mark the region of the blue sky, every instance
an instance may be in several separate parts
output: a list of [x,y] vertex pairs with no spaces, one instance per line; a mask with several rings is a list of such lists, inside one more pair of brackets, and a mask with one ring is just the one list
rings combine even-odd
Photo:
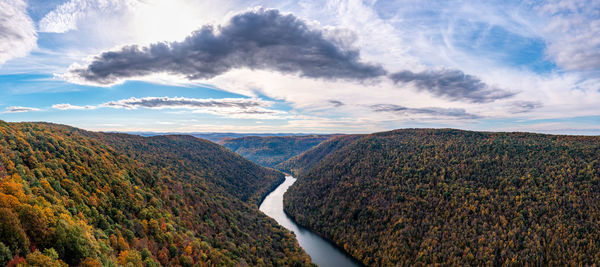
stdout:
[[386,0],[270,1],[113,0],[0,0],[0,15],[9,18],[0,22],[0,119],[7,121],[48,121],[99,131],[364,133],[410,127],[445,127],[492,131],[524,131],[563,134],[600,134],[600,5],[598,1],[391,1]]

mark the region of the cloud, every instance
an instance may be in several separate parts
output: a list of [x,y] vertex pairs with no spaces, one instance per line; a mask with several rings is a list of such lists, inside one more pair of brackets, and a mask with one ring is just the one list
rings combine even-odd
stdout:
[[36,47],[37,36],[34,25],[31,19],[27,14],[26,7],[26,3],[22,0],[4,0],[0,2],[0,64],[4,63],[10,59],[27,55],[30,51]]
[[406,116],[417,115],[423,115],[428,117],[444,119],[445,118],[468,119],[477,119],[481,117],[473,114],[467,113],[464,109],[456,108],[438,108],[434,107],[418,108],[410,108],[398,105],[390,104],[378,104],[376,105],[371,105],[370,107],[372,111],[377,112],[386,112],[404,115]]
[[379,66],[360,62],[359,50],[340,46],[339,42],[325,38],[323,31],[313,28],[303,21],[292,15],[285,15],[276,10],[257,9],[233,16],[227,24],[216,28],[210,25],[204,26],[190,35],[183,42],[163,42],[144,47],[133,45],[124,47],[116,51],[105,52],[97,56],[85,67],[75,65],[70,68],[70,72],[66,77],[71,80],[102,85],[111,85],[126,79],[146,76],[157,73],[166,73],[185,76],[189,80],[212,78],[233,69],[243,68],[272,70],[287,73],[297,73],[305,77],[331,79],[349,79],[360,80],[382,76],[386,72]]
[[119,12],[134,6],[140,1],[134,0],[72,0],[59,5],[58,7],[47,14],[39,21],[39,28],[40,32],[62,33],[77,29],[78,23],[81,20],[92,13],[102,14]]
[[7,107],[3,113],[20,113],[34,111],[38,111],[41,109],[29,107],[13,106],[11,107]]
[[[201,25],[221,21],[234,8],[241,9],[239,0],[226,1],[212,0],[199,1],[195,0],[62,0],[60,4],[43,4],[54,8],[48,12],[48,8],[38,12],[38,15],[46,15],[38,21],[38,28],[41,32],[64,33],[71,38],[79,38],[68,45],[75,45],[86,42],[86,48],[95,48],[87,51],[101,51],[125,44],[148,44],[160,41],[178,41],[182,40]],[[40,0],[36,0],[31,8],[40,7]],[[57,2],[55,1],[42,1],[46,2]]]
[[155,109],[185,109],[190,110],[195,113],[205,113],[234,118],[278,119],[287,113],[282,111],[267,108],[272,106],[272,102],[259,99],[231,98],[215,99],[201,99],[178,97],[153,97],[137,98],[133,97],[131,98],[108,102],[101,105],[98,107],[132,109],[144,108]]
[[98,108],[95,106],[88,105],[84,106],[72,105],[70,104],[65,103],[61,104],[56,104],[52,106],[52,108],[60,110],[88,110]]
[[543,105],[541,102],[533,101],[515,101],[511,103],[510,104],[510,112],[514,114],[521,113],[525,113],[530,112],[536,109],[543,107]]
[[506,91],[501,89],[489,86],[478,78],[474,76],[466,74],[459,70],[441,69],[443,70],[429,70],[417,73],[412,72],[407,70],[391,74],[390,77],[394,82],[411,83],[419,89],[428,91],[437,96],[447,97],[452,100],[460,100],[477,103],[481,103],[492,102],[496,100],[511,97],[516,93]]
[[577,1],[569,0],[553,0],[543,2],[537,9],[543,18],[544,23],[542,33],[547,42],[547,54],[560,66],[567,70],[586,71],[593,71],[597,72],[600,68],[600,10],[597,0],[581,0]]
[[199,99],[179,97],[152,97],[138,98],[132,97],[132,98],[108,102],[101,105],[104,107],[134,109],[142,107],[145,108],[162,109],[167,108],[188,109],[211,108],[217,107],[220,108],[238,108],[243,110],[247,110],[252,108],[264,106],[270,106],[269,102],[257,99],[230,98],[216,99]]
[[345,105],[342,101],[336,100],[329,100],[329,103],[333,104],[334,107],[340,107]]
[[[242,98],[204,99],[177,97],[148,97],[140,98],[132,97],[130,98],[107,102],[99,105],[93,105],[79,106],[66,103],[53,105],[52,108],[60,110],[91,110],[99,108],[103,108],[124,109],[133,110],[141,108],[154,109],[173,109],[188,110],[192,113],[204,113],[222,116],[232,118],[274,119],[279,119],[286,118],[287,113],[281,110],[269,109],[273,104],[272,102],[254,98],[248,99]],[[37,110],[37,109],[18,107],[12,107],[15,112],[21,112]]]

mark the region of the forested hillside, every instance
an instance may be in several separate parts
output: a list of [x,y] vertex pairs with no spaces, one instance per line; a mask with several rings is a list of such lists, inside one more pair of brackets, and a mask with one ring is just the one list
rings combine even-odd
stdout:
[[361,137],[361,135],[341,135],[329,139],[306,151],[301,154],[291,158],[277,165],[276,168],[292,174],[295,176],[301,176],[306,172],[311,169],[324,159],[328,155],[342,148]]
[[221,144],[226,147],[244,157],[252,161],[261,165],[273,168],[280,163],[300,154],[305,151],[336,135],[308,135],[306,136],[272,136],[266,137],[252,136],[237,138],[223,140]]
[[40,123],[7,123],[0,121],[0,265],[19,263],[32,266],[45,266],[72,265],[93,266],[106,265],[157,266],[264,265],[310,265],[310,259],[300,248],[292,235],[257,210],[257,204],[261,197],[284,177],[278,172],[260,167],[213,143],[186,136],[163,136],[147,138],[129,135],[93,133],[65,126]]
[[380,133],[364,136],[324,157],[316,166],[301,176],[285,195],[285,210],[300,223],[330,239],[368,266],[407,266],[438,263],[444,265],[527,265],[552,266],[572,264],[577,265],[593,265],[600,261],[600,137],[561,136],[521,133],[487,133],[452,130],[414,129]]
[[181,135],[177,136],[163,136],[143,137],[124,134],[113,134],[89,133],[88,134],[102,141],[136,161],[146,163],[145,168],[154,172],[163,171],[168,173],[170,177],[174,177],[186,182],[204,181],[223,189],[227,193],[247,202],[251,202],[258,206],[260,199],[270,191],[271,185],[277,185],[284,180],[283,174],[252,163],[240,156],[214,143],[190,136]]

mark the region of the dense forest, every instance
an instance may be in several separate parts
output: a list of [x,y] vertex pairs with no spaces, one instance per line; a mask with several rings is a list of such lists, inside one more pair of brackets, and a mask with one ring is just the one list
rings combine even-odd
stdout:
[[291,174],[297,177],[301,176],[315,166],[328,155],[342,148],[361,137],[361,135],[343,135],[339,136],[333,137],[317,145],[317,146],[287,160],[277,165],[276,168]]
[[[361,136],[326,155],[308,171],[303,173],[285,195],[285,209],[295,220],[336,243],[365,264],[371,266],[405,266],[439,264],[446,265],[528,265],[545,266],[568,265],[594,265],[600,261],[600,137],[564,136],[523,133],[491,133],[441,129],[407,129]],[[334,139],[305,152],[303,156],[320,154],[316,150],[334,147]],[[295,160],[301,164],[311,160]]]
[[270,189],[282,181],[283,174],[259,166],[214,143],[187,136],[168,136],[144,137],[121,134],[93,133],[65,126],[42,123],[7,123],[0,121],[0,265],[18,266],[62,266],[66,265],[97,266],[215,266],[249,265],[254,266],[311,265],[310,260],[298,245],[292,234],[258,211],[258,202]]
[[220,142],[224,146],[244,157],[263,166],[274,168],[280,163],[300,154],[305,151],[336,135],[307,135],[305,136],[271,136],[267,137],[251,136],[230,139],[226,139]]

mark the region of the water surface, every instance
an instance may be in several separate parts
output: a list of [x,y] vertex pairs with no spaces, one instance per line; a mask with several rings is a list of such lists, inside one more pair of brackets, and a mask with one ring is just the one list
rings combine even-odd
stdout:
[[352,258],[343,251],[313,232],[295,223],[283,210],[283,195],[287,190],[297,179],[291,176],[286,176],[285,181],[266,197],[259,207],[261,211],[278,222],[282,226],[295,233],[300,246],[309,254],[314,263],[322,267],[361,266]]

